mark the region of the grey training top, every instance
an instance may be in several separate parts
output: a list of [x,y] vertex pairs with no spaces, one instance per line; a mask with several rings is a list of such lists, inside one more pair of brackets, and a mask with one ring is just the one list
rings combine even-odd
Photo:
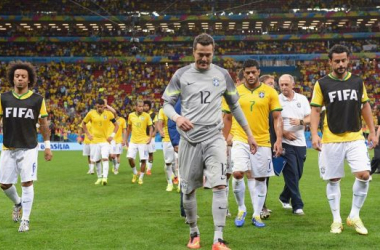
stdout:
[[239,96],[237,92],[233,81],[227,70],[211,63],[209,70],[198,70],[194,63],[177,70],[173,76],[163,95],[164,103],[164,112],[171,120],[176,113],[174,107],[179,97],[181,100],[181,115],[189,119],[193,123],[194,128],[186,132],[178,129],[182,137],[192,143],[196,143],[204,141],[214,136],[221,131],[223,127],[222,114],[222,97],[224,96],[233,114],[237,120],[242,126],[247,125],[247,122],[242,112],[238,103]]

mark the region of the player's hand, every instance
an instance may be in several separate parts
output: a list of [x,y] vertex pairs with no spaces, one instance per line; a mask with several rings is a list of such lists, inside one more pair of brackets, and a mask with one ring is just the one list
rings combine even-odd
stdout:
[[315,150],[320,151],[321,151],[321,139],[318,135],[316,136],[312,136],[312,145]]
[[300,126],[301,124],[300,125],[301,120],[300,119],[290,118],[290,124],[294,126]]
[[165,136],[165,134],[164,133],[160,133],[161,138],[164,138]]
[[126,141],[124,139],[122,142],[122,146],[126,146]]
[[190,121],[190,120],[185,117],[179,116],[181,117],[178,117],[176,121],[176,125],[182,130],[184,131],[188,131],[194,128],[193,124]]
[[178,149],[179,149],[178,145],[176,146],[174,146],[174,150],[177,154],[178,153]]
[[293,132],[288,131],[284,130],[283,132],[283,136],[287,139],[291,141],[296,140],[297,138]]
[[53,156],[51,150],[52,149],[46,148],[45,147],[44,153],[44,157],[46,161],[51,161],[51,160]]
[[110,144],[113,139],[113,136],[112,138],[111,136],[107,138],[107,140]]
[[368,148],[371,149],[375,148],[378,144],[378,137],[377,137],[375,132],[371,133],[369,133],[368,138]]
[[128,149],[129,148],[129,144],[127,140],[125,143],[125,147]]
[[146,144],[150,144],[150,143],[152,139],[153,138],[149,138],[146,143]]
[[248,136],[248,143],[250,147],[250,150],[252,154],[255,154],[257,151],[258,146],[257,143],[252,135],[250,136]]
[[90,134],[89,136],[88,134],[88,138],[91,142],[93,140],[93,136]]
[[282,142],[280,141],[276,141],[273,146],[273,150],[275,154],[274,157],[279,157],[282,153],[283,149],[282,148]]

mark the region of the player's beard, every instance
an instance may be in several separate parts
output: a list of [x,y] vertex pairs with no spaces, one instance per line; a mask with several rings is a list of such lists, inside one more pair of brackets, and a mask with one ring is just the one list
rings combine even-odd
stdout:
[[341,77],[346,74],[347,70],[347,67],[342,67],[334,69],[334,73],[339,77]]

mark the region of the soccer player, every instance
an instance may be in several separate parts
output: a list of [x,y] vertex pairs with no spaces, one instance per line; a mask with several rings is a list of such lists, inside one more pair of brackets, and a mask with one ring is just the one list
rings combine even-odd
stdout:
[[[116,110],[109,105],[107,104],[107,100],[105,100],[105,107],[114,114],[116,120],[119,125],[119,127],[114,138],[111,142],[110,153],[110,158],[112,159],[113,163],[112,171],[116,176],[119,172],[120,162],[120,156],[123,150],[123,146],[127,145],[126,144],[126,120],[122,117],[120,116],[120,112]],[[110,128],[111,132],[114,128],[111,124]]]
[[[358,234],[367,235],[368,232],[360,218],[359,213],[365,201],[368,192],[370,172],[370,163],[367,148],[361,130],[361,115],[369,127],[370,132],[368,138],[369,148],[375,147],[378,142],[375,131],[371,109],[365,86],[361,78],[348,72],[350,51],[346,46],[340,45],[334,45],[330,50],[328,54],[332,72],[317,81],[314,87],[313,95],[311,103],[311,124],[312,144],[314,149],[320,151],[319,165],[322,178],[327,181],[326,193],[333,217],[333,221],[330,232],[336,234],[341,233],[343,228],[342,220],[340,214],[340,200],[341,196],[340,185],[341,178],[344,177],[344,160],[346,159],[355,177],[353,188],[353,197],[351,211],[346,221],[347,226],[354,226]],[[321,107],[325,105],[326,110],[322,140],[318,134],[318,126],[320,118]]]
[[175,164],[175,154],[174,149],[170,140],[168,129],[168,117],[164,114],[163,109],[162,107],[159,111],[158,117],[158,121],[156,127],[160,134],[162,138],[163,150],[165,164],[165,168],[167,177],[167,186],[166,191],[170,191],[169,192],[173,190],[173,184],[172,177],[173,173],[172,168],[172,164]]
[[[276,132],[274,128],[274,122],[272,112],[270,112],[269,117],[269,127],[270,139],[272,151],[273,151],[273,146],[276,141]],[[273,88],[275,88],[275,79],[273,75],[264,75],[260,76],[259,81]],[[267,195],[264,202],[263,208],[259,216],[263,219],[267,219],[269,218],[272,211],[266,207],[266,203]],[[267,194],[268,194],[269,181],[269,177],[266,178]]]
[[284,73],[279,79],[279,86],[282,93],[279,95],[280,103],[283,109],[281,113],[283,120],[283,147],[286,151],[282,158],[286,159],[286,163],[282,171],[285,183],[284,189],[280,195],[279,199],[282,204],[289,204],[290,199],[294,215],[304,215],[303,207],[304,207],[300,192],[299,183],[303,173],[304,163],[306,159],[306,150],[305,125],[310,124],[310,104],[305,96],[294,92],[295,82],[293,76]]
[[[135,183],[137,180],[137,170],[135,164],[135,159],[138,151],[139,155],[141,164],[140,173],[138,184],[143,185],[143,178],[145,173],[146,161],[148,158],[148,145],[150,144],[153,135],[152,120],[148,113],[143,112],[144,101],[137,100],[135,107],[135,112],[129,114],[128,119],[128,124],[127,129],[126,138],[129,138],[130,133],[131,136],[130,142],[126,141],[126,144],[128,148],[127,155],[128,160],[133,172],[132,183]],[[145,132],[149,129],[149,135]]]
[[[233,164],[233,181],[232,181],[234,193],[238,206],[238,214],[235,220],[235,225],[241,228],[244,224],[247,211],[244,203],[245,191],[244,175],[246,175],[248,180],[248,187],[251,197],[253,208],[252,224],[260,228],[265,226],[260,217],[267,193],[266,178],[274,175],[273,169],[268,117],[271,110],[274,120],[277,139],[273,147],[276,156],[280,155],[282,151],[282,140],[281,105],[280,105],[277,92],[272,88],[264,84],[259,81],[260,70],[258,61],[250,59],[243,62],[243,67],[245,80],[244,84],[236,88],[241,97],[239,101],[250,128],[257,142],[258,146],[257,153],[253,156],[249,151],[249,145],[246,144],[247,138],[242,128],[233,120],[232,125],[235,128],[231,153]],[[226,125],[224,131],[224,135],[228,134],[228,128],[231,127],[229,118],[230,114],[226,114],[224,121]],[[228,108],[225,112],[229,112]]]
[[[87,174],[94,174],[94,165],[95,163],[91,161],[91,156],[90,158],[91,152],[91,146],[92,142],[91,142],[86,134],[83,129],[82,125],[81,123],[78,133],[78,141],[79,143],[83,142],[83,156],[87,156],[88,160],[89,168],[89,172],[88,170]],[[91,122],[87,123],[87,129],[89,130],[90,134],[92,133],[91,126]],[[82,138],[83,136],[84,134],[84,138]]]
[[[3,126],[3,148],[0,159],[0,180],[1,188],[9,199],[15,204],[13,209],[12,218],[15,222],[19,221],[22,213],[21,223],[18,230],[20,232],[24,232],[29,230],[29,219],[34,199],[34,190],[33,181],[37,181],[37,162],[38,154],[37,131],[37,121],[40,126],[39,128],[44,140],[45,147],[44,154],[45,160],[50,161],[52,157],[49,138],[50,134],[47,118],[47,113],[44,98],[30,90],[36,82],[37,78],[35,69],[33,65],[27,62],[16,61],[10,63],[7,69],[7,76],[8,80],[12,86],[14,90],[1,94],[0,99],[0,114],[2,118]],[[15,185],[20,174],[22,193],[21,199],[18,195]]]
[[[144,100],[144,109],[143,107],[144,112],[149,114],[151,118],[152,122],[152,129],[153,127],[152,135],[152,139],[148,145],[148,150],[149,156],[147,164],[147,169],[146,173],[147,175],[151,175],[151,168],[152,170],[154,156],[153,155],[156,150],[155,147],[155,139],[156,133],[157,131],[155,127],[155,123],[157,122],[157,118],[156,113],[151,110],[152,106],[152,102],[148,100]],[[146,132],[149,137],[150,135],[150,130],[148,127]]]
[[[94,183],[97,185],[107,185],[108,183],[109,161],[108,161],[110,149],[110,143],[114,138],[119,127],[119,126],[112,112],[105,110],[105,103],[103,99],[98,99],[95,106],[95,109],[89,111],[83,120],[82,125],[83,129],[88,137],[90,141],[92,141],[91,157],[91,161],[96,163],[97,174],[98,180]],[[90,121],[91,123],[92,132],[88,131],[87,125]],[[109,132],[113,123],[114,128],[111,134]],[[103,172],[102,169],[102,164],[103,166]]]
[[[227,184],[226,171],[226,143],[221,132],[223,126],[221,108],[222,97],[224,96],[232,112],[247,134],[252,153],[256,151],[257,145],[239,105],[235,85],[227,70],[212,64],[215,45],[214,40],[210,35],[203,33],[195,38],[193,44],[193,55],[196,62],[176,70],[163,95],[164,103],[164,112],[171,120],[175,121],[181,136],[179,144],[179,172],[181,188],[183,193],[183,203],[190,228],[190,239],[186,247],[193,249],[200,249],[200,235],[197,223],[197,205],[195,193],[196,188],[203,187],[203,176],[206,176],[206,186],[213,189],[212,211],[214,222],[214,240],[213,249],[229,249],[223,239],[223,229],[225,225],[227,208],[227,202],[225,189]],[[181,116],[176,112],[174,107],[179,97],[181,101]]]

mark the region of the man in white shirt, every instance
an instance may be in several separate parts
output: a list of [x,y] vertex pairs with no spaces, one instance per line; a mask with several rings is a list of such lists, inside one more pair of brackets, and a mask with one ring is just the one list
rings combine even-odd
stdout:
[[310,123],[310,115],[311,111],[309,103],[305,96],[294,92],[294,88],[295,84],[294,79],[291,75],[285,74],[279,78],[279,85],[281,92],[279,96],[280,102],[283,109],[281,113],[283,120],[283,136],[282,145],[285,150],[285,155],[283,156],[287,161],[287,162],[283,170],[283,174],[285,183],[284,189],[279,198],[284,208],[290,208],[290,200],[294,215],[304,215],[303,204],[299,188],[299,182],[302,176],[304,164],[306,157],[306,142],[304,133],[305,125]]

